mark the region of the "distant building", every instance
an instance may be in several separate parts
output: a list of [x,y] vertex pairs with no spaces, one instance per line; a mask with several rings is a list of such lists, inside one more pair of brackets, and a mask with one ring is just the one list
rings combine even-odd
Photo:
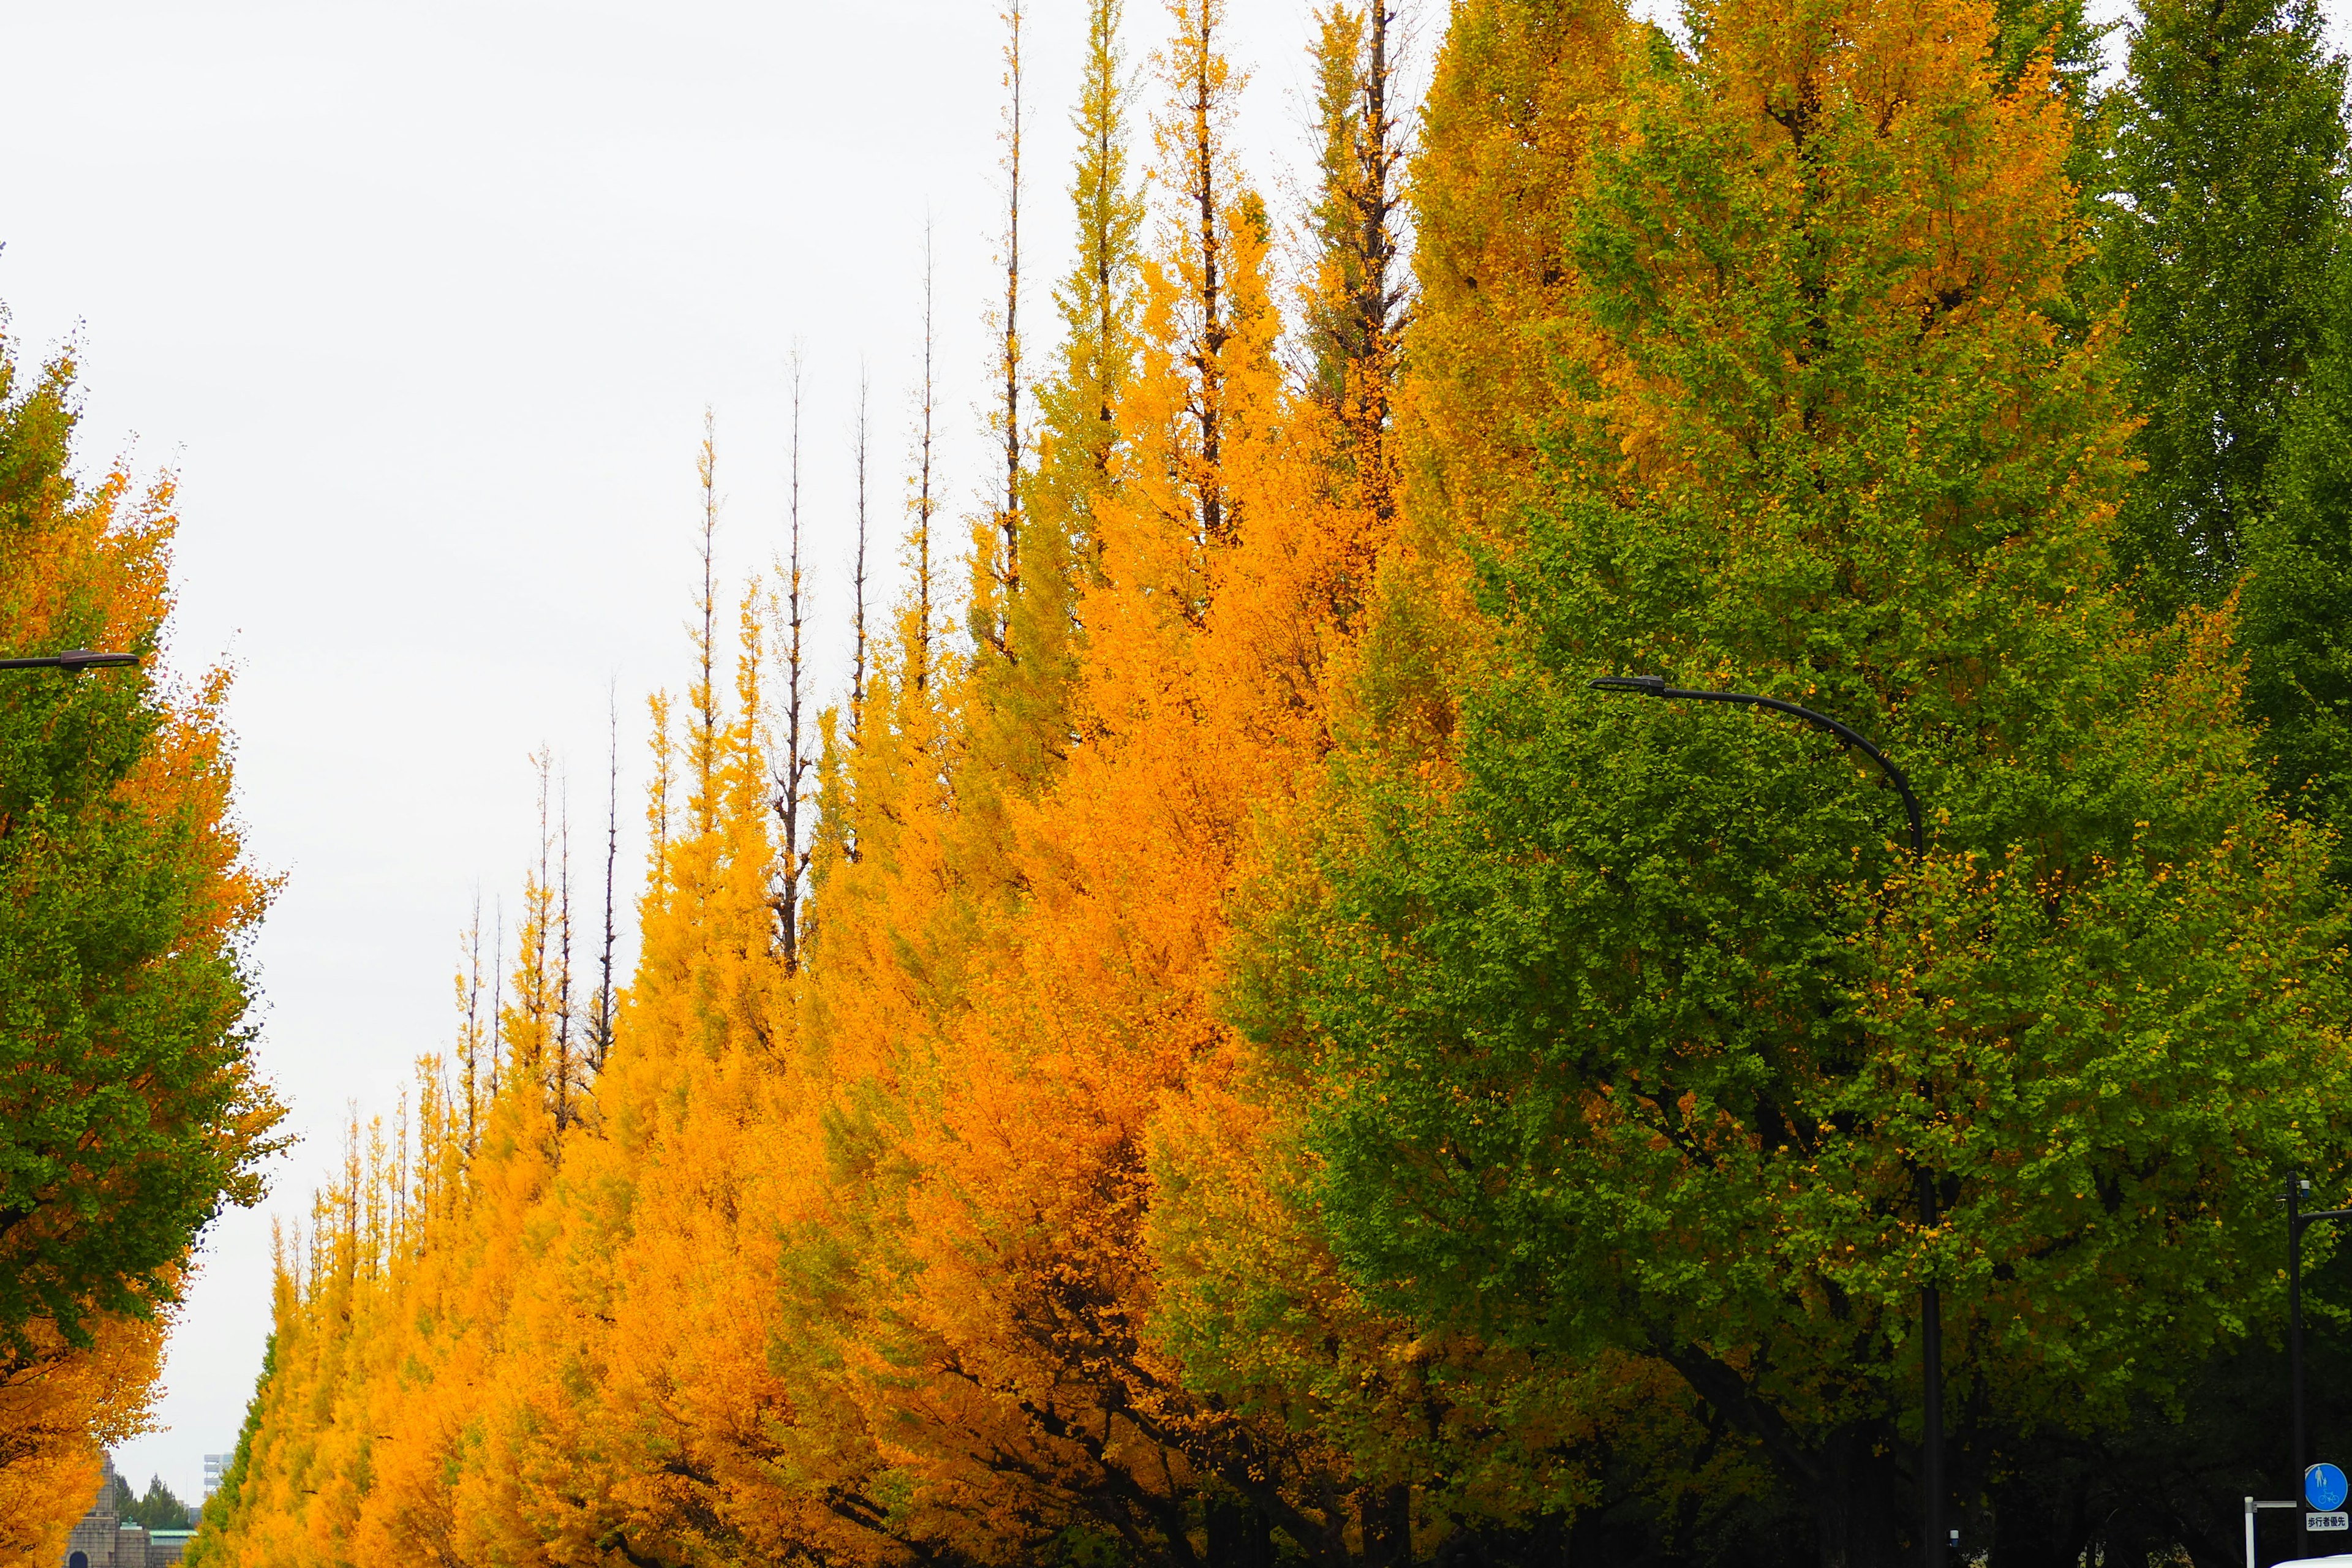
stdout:
[[203,1457],[204,1477],[199,1506],[209,1500],[221,1486],[233,1458],[233,1454],[207,1454]]
[[103,1460],[101,1486],[90,1510],[72,1530],[61,1568],[165,1568],[178,1563],[194,1531],[149,1531],[135,1523],[121,1521],[116,1509],[117,1476],[110,1458]]

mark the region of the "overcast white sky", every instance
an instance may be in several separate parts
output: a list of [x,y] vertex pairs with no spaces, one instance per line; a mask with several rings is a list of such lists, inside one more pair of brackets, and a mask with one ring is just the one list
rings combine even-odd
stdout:
[[[826,691],[839,679],[848,535],[847,420],[861,358],[870,370],[880,472],[903,471],[926,214],[935,226],[950,496],[966,501],[981,481],[977,414],[998,203],[999,26],[994,0],[0,0],[11,149],[0,170],[0,290],[23,358],[79,343],[87,410],[80,448],[93,474],[118,454],[183,478],[175,666],[234,663],[240,796],[254,854],[287,879],[257,949],[268,1001],[262,1055],[305,1142],[278,1166],[270,1206],[217,1225],[170,1357],[162,1431],[117,1455],[136,1485],[155,1472],[193,1500],[204,1455],[233,1445],[267,1331],[268,1214],[303,1215],[350,1103],[388,1114],[417,1057],[448,1040],[457,939],[476,898],[511,897],[534,841],[530,751],[544,742],[571,763],[575,823],[601,822],[607,687],[621,695],[625,830],[635,826],[647,691],[682,681],[696,510],[693,455],[706,403],[719,415],[723,569],[739,582],[780,547],[785,353],[804,339],[810,379],[803,495]],[[1049,281],[1066,264],[1067,130],[1082,17],[1080,0],[1031,0],[1025,309],[1042,351]],[[1254,174],[1275,197],[1301,139],[1307,0],[1234,0],[1233,54],[1253,74],[1243,125]],[[1161,26],[1154,0],[1129,0],[1131,59],[1140,65]]]

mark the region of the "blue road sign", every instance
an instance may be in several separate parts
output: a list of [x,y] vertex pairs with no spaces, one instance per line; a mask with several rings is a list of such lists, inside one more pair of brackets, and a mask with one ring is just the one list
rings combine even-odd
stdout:
[[2335,1465],[2322,1462],[2310,1466],[2305,1473],[2305,1488],[2306,1500],[2312,1509],[2324,1512],[2336,1510],[2347,1500],[2347,1485],[2345,1472]]

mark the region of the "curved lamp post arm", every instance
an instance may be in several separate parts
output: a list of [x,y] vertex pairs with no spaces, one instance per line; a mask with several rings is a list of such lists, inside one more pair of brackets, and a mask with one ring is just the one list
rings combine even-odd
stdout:
[[1813,710],[1771,697],[1734,691],[1687,689],[1670,687],[1661,676],[1597,678],[1588,684],[1594,689],[1628,692],[1672,700],[1688,700],[1766,708],[1797,717],[1830,733],[1847,745],[1858,749],[1878,765],[1898,791],[1906,812],[1913,858],[1924,858],[1925,844],[1922,810],[1906,774],[1867,738],[1842,721]]
[[43,668],[59,668],[73,674],[92,668],[138,666],[141,657],[135,653],[93,651],[85,649],[76,649],[55,655],[26,658],[0,658],[0,670]]

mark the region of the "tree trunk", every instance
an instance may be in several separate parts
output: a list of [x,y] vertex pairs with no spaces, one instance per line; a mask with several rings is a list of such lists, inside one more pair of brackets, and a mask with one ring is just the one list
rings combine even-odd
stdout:
[[1275,1558],[1270,1526],[1264,1513],[1253,1505],[1236,1498],[1221,1496],[1209,1499],[1206,1512],[1206,1568],[1273,1568]]
[[1411,1489],[1401,1483],[1381,1488],[1368,1488],[1359,1494],[1364,1561],[1370,1568],[1402,1568],[1412,1562]]

